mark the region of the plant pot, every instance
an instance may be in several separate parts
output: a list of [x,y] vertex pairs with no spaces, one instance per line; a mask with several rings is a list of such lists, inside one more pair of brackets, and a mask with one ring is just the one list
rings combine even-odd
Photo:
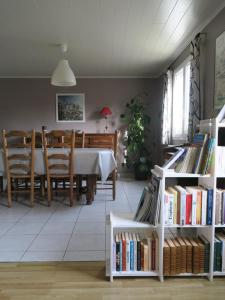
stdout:
[[138,180],[147,180],[149,172],[149,166],[145,163],[139,162],[139,163],[135,165],[134,169],[135,175],[135,179]]

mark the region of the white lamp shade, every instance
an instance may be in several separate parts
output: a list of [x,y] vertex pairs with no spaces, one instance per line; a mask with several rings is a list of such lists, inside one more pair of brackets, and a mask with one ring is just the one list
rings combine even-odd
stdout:
[[73,72],[69,65],[68,60],[62,59],[61,59],[58,64],[52,75],[51,80],[51,84],[57,86],[72,86],[76,85],[76,80]]

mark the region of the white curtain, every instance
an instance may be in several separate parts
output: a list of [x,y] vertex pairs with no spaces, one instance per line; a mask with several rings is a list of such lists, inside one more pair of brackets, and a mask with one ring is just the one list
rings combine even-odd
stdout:
[[161,122],[162,126],[161,131],[161,142],[163,145],[167,145],[171,142],[172,118],[172,71],[168,70],[166,74],[164,74],[163,96],[162,111],[162,118]]

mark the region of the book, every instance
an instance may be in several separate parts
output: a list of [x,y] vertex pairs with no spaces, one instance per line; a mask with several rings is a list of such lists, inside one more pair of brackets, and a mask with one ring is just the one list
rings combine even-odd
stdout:
[[177,239],[172,239],[173,242],[176,248],[176,274],[180,274],[181,272],[181,246],[179,242],[178,243]]
[[166,241],[170,248],[170,275],[176,275],[176,262],[177,264],[176,259],[176,246],[174,244],[172,239],[166,239]]
[[218,239],[222,242],[222,249],[221,254],[222,262],[221,269],[224,273],[225,269],[225,237],[224,233],[220,232],[217,232],[216,235]]
[[193,263],[192,256],[192,245],[188,239],[189,238],[183,237],[182,238],[183,240],[186,245],[186,272],[188,273],[192,273],[192,267]]
[[221,224],[222,207],[222,197],[223,191],[221,189],[217,189],[216,192],[216,198],[215,205],[216,203],[215,210],[215,223],[216,225]]
[[163,246],[163,272],[164,276],[169,276],[170,274],[170,247],[165,239]]
[[120,267],[122,264],[121,260],[120,259],[121,244],[121,240],[119,234],[116,234],[115,238],[116,248],[116,271],[120,271]]
[[199,234],[199,238],[204,245],[204,272],[207,273],[209,272],[209,267],[210,251],[210,243],[205,236],[201,234],[200,236]]
[[149,271],[149,254],[148,243],[147,239],[143,239],[141,242],[141,260],[142,270],[145,271]]
[[197,145],[199,148],[198,154],[196,160],[194,168],[193,173],[198,174],[200,171],[200,169],[203,157],[207,142],[208,136],[208,134],[201,133],[197,133],[196,135],[195,133],[193,140],[193,144]]
[[185,273],[187,268],[186,266],[187,262],[187,249],[186,249],[187,247],[185,243],[181,237],[176,237],[177,242],[180,244],[180,253],[181,251],[180,255],[181,259],[180,266],[180,271],[181,273]]
[[121,232],[122,248],[122,271],[126,271],[126,241],[125,232]]
[[186,215],[185,224],[187,225],[191,225],[192,223],[192,194],[190,193],[186,193]]
[[165,225],[172,225],[173,223],[173,217],[174,211],[173,213],[174,201],[174,194],[166,190],[164,194],[165,199],[164,202],[164,221]]
[[187,192],[191,194],[192,196],[192,204],[191,215],[191,219],[192,225],[196,225],[197,217],[197,189],[196,191],[195,187],[187,186],[186,188]]
[[207,206],[206,221],[207,225],[212,225],[212,218],[213,202],[213,189],[211,188],[206,188],[207,192]]
[[170,159],[166,161],[164,165],[161,167],[164,169],[168,169],[175,164],[175,163],[181,156],[184,153],[185,149],[183,148],[177,147],[176,149],[178,150],[172,155]]
[[173,201],[173,224],[177,224],[177,202],[178,194],[177,190],[172,187],[168,187],[168,190],[171,194],[172,192],[174,196]]
[[177,204],[178,202],[177,209],[178,213],[177,215],[177,219],[180,225],[185,225],[186,217],[186,191],[183,187],[179,186],[175,186],[174,188],[178,191],[178,199]]
[[200,273],[200,263],[199,265],[200,259],[200,249],[198,244],[193,238],[189,238],[189,240],[192,246],[192,257],[193,255],[192,264],[192,271],[195,275],[196,274]]
[[197,238],[195,239],[194,239],[198,245],[199,249],[199,273],[204,273],[204,269],[205,257],[205,246],[203,242],[198,238]]

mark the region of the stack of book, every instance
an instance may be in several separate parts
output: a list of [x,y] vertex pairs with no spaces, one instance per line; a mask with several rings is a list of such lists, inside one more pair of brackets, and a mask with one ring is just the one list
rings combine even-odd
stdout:
[[210,244],[208,240],[202,234],[198,238],[178,237],[165,239],[164,243],[163,252],[163,272],[165,276],[176,275],[183,273],[192,273],[196,274],[201,273],[205,273],[209,272],[209,262]]
[[164,225],[173,225],[177,224],[182,225],[212,225],[212,217],[213,195],[213,189],[209,188],[205,188],[200,186],[188,186],[185,188],[178,185],[173,187],[168,187],[165,192],[164,201]]
[[211,173],[211,169],[213,164],[214,152],[215,142],[215,138],[209,137],[209,135],[201,133],[196,133],[193,139],[193,144],[189,146],[185,147],[185,151],[179,158],[176,162],[174,166],[176,172],[186,173],[203,174],[203,175]]
[[215,224],[217,225],[221,224],[225,224],[225,190],[219,189],[217,189],[216,192],[216,198],[215,215]]
[[128,232],[121,232],[116,234],[114,238],[113,249],[113,265],[114,271],[122,272],[139,271],[153,271],[158,270],[158,262],[159,242],[158,237],[156,231],[153,231],[151,237],[142,236],[138,233]]
[[158,178],[152,176],[148,187],[145,187],[142,193],[137,209],[134,219],[136,221],[144,222],[148,222],[149,224],[156,225],[159,223],[160,207],[159,188],[160,182]]
[[225,230],[223,229],[222,231],[216,232],[214,240],[214,271],[225,272]]

